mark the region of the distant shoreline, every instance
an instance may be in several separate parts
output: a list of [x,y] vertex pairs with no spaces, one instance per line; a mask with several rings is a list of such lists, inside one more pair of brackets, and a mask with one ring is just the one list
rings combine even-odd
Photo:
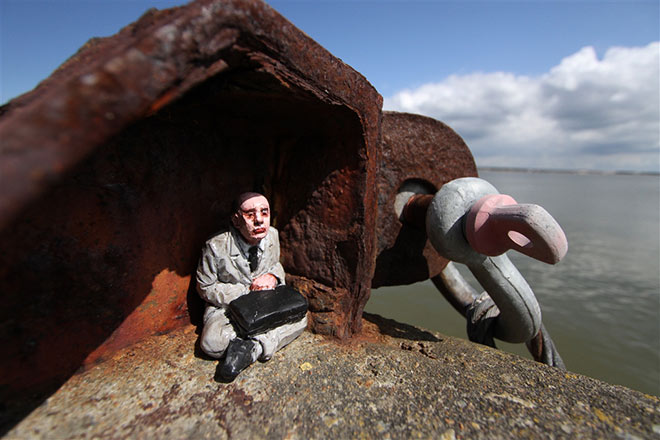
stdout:
[[505,172],[528,173],[566,174],[583,175],[621,175],[644,176],[660,176],[660,172],[646,171],[614,171],[596,170],[580,169],[576,170],[562,169],[523,168],[509,167],[478,167],[478,171]]

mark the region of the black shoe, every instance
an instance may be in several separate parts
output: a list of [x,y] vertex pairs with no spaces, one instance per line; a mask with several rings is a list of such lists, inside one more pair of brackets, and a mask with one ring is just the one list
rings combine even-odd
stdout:
[[237,338],[231,341],[227,349],[226,356],[220,370],[221,377],[226,380],[231,381],[243,370],[253,363],[252,354],[255,342],[251,340],[246,340],[239,338]]

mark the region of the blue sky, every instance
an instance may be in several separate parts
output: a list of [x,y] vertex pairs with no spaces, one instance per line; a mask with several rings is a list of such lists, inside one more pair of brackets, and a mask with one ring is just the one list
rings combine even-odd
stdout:
[[[425,114],[447,122],[466,140],[480,166],[522,166],[555,168],[618,169],[656,171],[660,169],[660,125],[659,58],[660,14],[659,1],[430,1],[377,0],[323,1],[270,0],[269,4],[335,55],[364,75],[385,98],[385,108]],[[149,0],[0,0],[0,103],[31,89],[93,36],[108,36],[139,17],[149,7],[165,8],[186,2]]]

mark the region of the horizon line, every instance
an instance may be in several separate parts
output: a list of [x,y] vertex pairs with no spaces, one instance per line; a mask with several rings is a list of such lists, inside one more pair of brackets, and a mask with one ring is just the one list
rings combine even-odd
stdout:
[[534,173],[548,173],[565,174],[588,175],[624,175],[647,176],[660,176],[660,171],[642,171],[620,170],[605,170],[583,169],[563,169],[524,167],[486,166],[477,166],[478,171],[511,172]]

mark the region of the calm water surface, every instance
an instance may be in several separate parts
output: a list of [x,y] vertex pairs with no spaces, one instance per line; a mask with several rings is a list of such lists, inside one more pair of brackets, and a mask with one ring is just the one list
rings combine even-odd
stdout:
[[[558,265],[550,266],[514,252],[508,254],[532,287],[542,308],[543,320],[569,370],[660,397],[660,176],[591,175],[504,172],[490,171],[480,173],[481,177],[491,182],[500,192],[510,194],[520,203],[535,203],[544,207],[562,226],[568,238],[569,248],[567,256]],[[414,324],[449,335],[466,338],[465,319],[456,313],[430,282],[426,281],[409,286],[387,287],[373,290],[366,311]],[[531,359],[524,346],[499,342],[497,346]],[[462,270],[467,279],[470,272]]]

